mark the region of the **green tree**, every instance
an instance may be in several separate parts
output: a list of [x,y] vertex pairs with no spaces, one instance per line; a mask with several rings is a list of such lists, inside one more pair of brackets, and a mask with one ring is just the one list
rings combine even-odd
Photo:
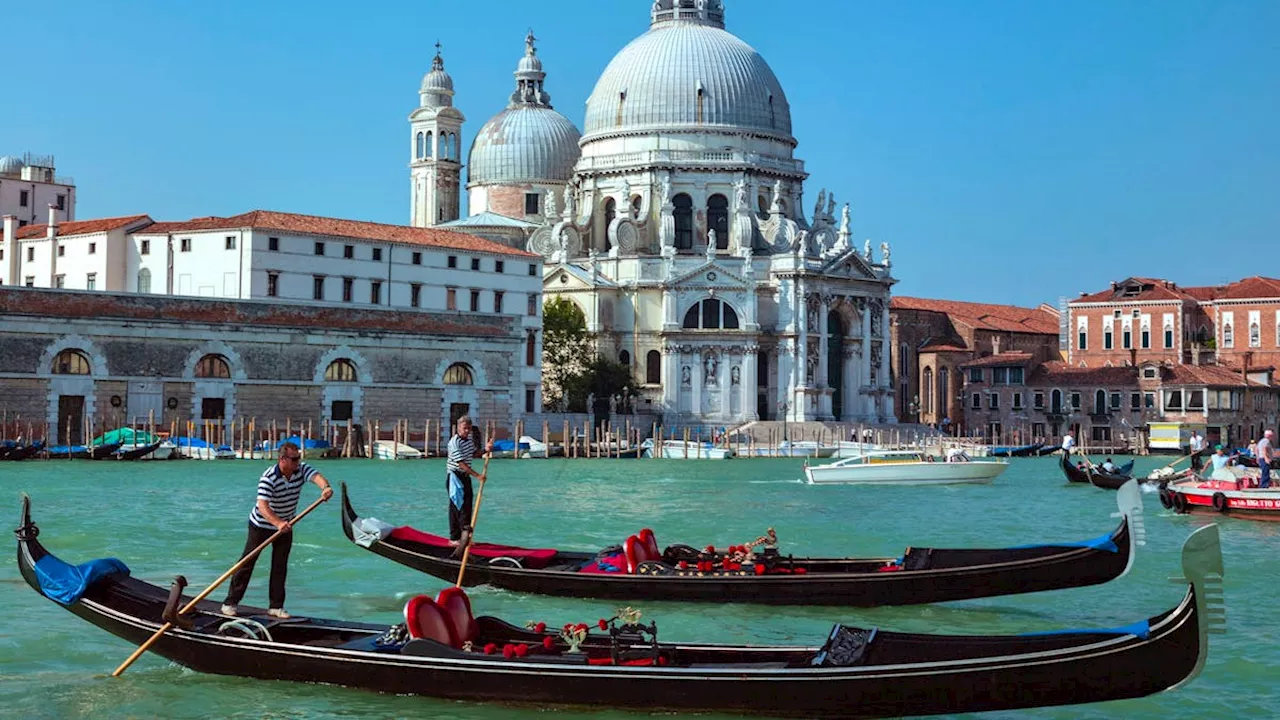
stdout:
[[592,357],[590,337],[587,332],[585,315],[575,302],[561,297],[554,297],[543,306],[543,389],[544,405],[550,409],[573,405],[574,395],[581,390],[580,403],[585,403],[585,384],[582,377]]

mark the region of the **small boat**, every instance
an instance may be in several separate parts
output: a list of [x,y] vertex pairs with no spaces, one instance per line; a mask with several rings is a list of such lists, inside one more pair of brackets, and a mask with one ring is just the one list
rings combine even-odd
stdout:
[[1132,460],[1123,465],[1117,466],[1115,473],[1104,472],[1098,465],[1085,465],[1078,467],[1072,463],[1068,455],[1064,453],[1060,459],[1060,467],[1070,483],[1089,483],[1104,489],[1118,489],[1126,482],[1133,479],[1130,474],[1134,463]]
[[407,444],[392,441],[378,440],[373,443],[373,458],[383,460],[410,459],[420,459],[424,456],[421,451]]
[[229,445],[212,445],[201,438],[183,437],[172,438],[176,448],[174,452],[184,457],[203,460],[221,460],[238,458],[235,452]]
[[4,449],[0,456],[0,460],[19,461],[34,457],[43,452],[45,448],[43,441],[38,441],[28,444],[14,443]]
[[[755,603],[781,605],[828,605],[865,607],[927,603],[1031,592],[1102,583],[1125,574],[1145,534],[1140,493],[1136,484],[1116,495],[1122,519],[1117,529],[1093,540],[1002,549],[960,549],[908,547],[900,557],[833,558],[798,558],[779,554],[774,547],[736,562],[731,558],[746,554],[722,548],[717,552],[700,551],[686,545],[671,545],[661,552],[652,531],[643,530],[616,546],[594,553],[476,543],[464,578],[467,585],[487,584],[512,591],[560,596],[620,599]],[[342,487],[342,525],[348,540],[376,554],[421,572],[451,581],[458,577],[460,561],[446,539],[406,526],[396,527],[373,518],[363,518],[353,509],[345,482]]]
[[753,447],[744,442],[730,442],[730,447],[735,447],[734,452],[739,455],[757,457],[833,458],[841,448],[835,445],[824,445],[814,441],[782,441],[775,447],[757,446]]
[[1036,443],[1031,445],[1019,446],[996,446],[991,448],[991,456],[996,457],[1027,457],[1037,455],[1045,443]]
[[50,446],[44,449],[44,454],[50,459],[82,459],[101,460],[113,456],[121,447],[121,443],[111,443],[95,446],[73,445]]
[[156,452],[160,449],[162,444],[159,440],[150,444],[144,445],[122,445],[112,457],[117,460],[132,461],[141,459]]
[[[115,459],[125,459],[129,460],[144,459],[164,460],[170,457],[177,446],[165,438],[167,434],[151,433],[129,427],[121,427],[103,434],[93,440],[93,444],[98,445],[117,443],[121,445],[114,455]],[[143,448],[151,448],[146,452],[138,452]]]
[[311,618],[277,619],[243,605],[240,617],[221,616],[217,602],[201,601],[189,615],[177,616],[177,608],[188,601],[182,577],[169,590],[132,577],[123,562],[111,558],[72,566],[44,549],[25,496],[16,550],[20,573],[31,588],[89,623],[131,643],[142,644],[171,619],[175,624],[150,647],[155,654],[198,672],[276,680],[342,685],[385,693],[426,695],[455,700],[512,703],[540,707],[570,704],[671,713],[737,713],[784,717],[877,717],[989,711],[1139,697],[1184,685],[1199,674],[1208,658],[1209,637],[1225,620],[1221,593],[1222,561],[1216,524],[1199,529],[1184,544],[1181,561],[1188,588],[1180,602],[1170,610],[1120,628],[976,636],[902,633],[836,624],[822,643],[780,646],[660,642],[656,623],[641,624],[634,611],[596,623],[597,633],[585,624],[534,623],[523,628],[490,616],[475,617],[464,590],[448,587],[435,598],[422,594],[407,600],[403,626]]
[[886,484],[917,485],[988,483],[1007,469],[1008,463],[1003,460],[973,460],[962,454],[963,459],[932,462],[932,457],[916,450],[883,450],[870,452],[824,465],[806,465],[804,471],[809,484]]
[[1256,483],[1258,475],[1243,468],[1227,467],[1214,472],[1210,479],[1203,478],[1188,470],[1179,478],[1161,484],[1159,495],[1162,506],[1180,513],[1214,514],[1243,519],[1266,521],[1280,521],[1280,487],[1261,488],[1249,487],[1249,483]]
[[519,438],[519,444],[523,458],[547,458],[549,454],[547,444],[530,436],[524,435]]
[[[733,450],[729,448],[715,446],[711,443],[703,442],[676,440],[663,440],[657,451],[663,459],[725,459],[732,458],[736,455]],[[653,457],[655,452],[653,439],[647,439],[638,447],[643,457]]]

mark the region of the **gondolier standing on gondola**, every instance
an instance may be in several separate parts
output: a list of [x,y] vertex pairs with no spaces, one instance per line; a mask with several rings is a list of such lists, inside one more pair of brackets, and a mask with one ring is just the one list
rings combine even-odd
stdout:
[[[481,474],[471,467],[471,463],[474,459],[477,441],[477,435],[473,433],[472,421],[468,415],[464,415],[457,419],[455,434],[450,438],[447,447],[447,477],[446,486],[449,502],[449,530],[451,542],[456,545],[466,545],[462,542],[464,533],[470,534],[473,509],[473,494],[472,477],[480,478]],[[492,438],[485,443],[485,452],[492,452]]]
[[1072,433],[1069,429],[1063,437],[1061,446],[1064,456],[1070,456],[1072,453],[1075,445],[1075,441]]
[[1205,439],[1194,429],[1189,439],[1189,450],[1191,454],[1191,467],[1193,471],[1201,471],[1203,464],[1203,460],[1202,456],[1205,449]]

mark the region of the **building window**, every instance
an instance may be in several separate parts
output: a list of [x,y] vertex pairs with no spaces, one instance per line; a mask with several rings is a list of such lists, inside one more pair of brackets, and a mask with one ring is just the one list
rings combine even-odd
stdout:
[[972,409],[977,410],[981,410],[981,395],[976,392],[972,394],[971,405]]
[[334,400],[331,405],[331,420],[336,423],[347,422],[351,420],[354,410],[354,402],[349,400],[344,401],[340,400]]
[[739,329],[739,319],[735,310],[728,303],[712,298],[695,303],[687,312],[683,322],[683,329]]
[[969,371],[969,383],[983,383],[983,370],[980,368],[971,368]]
[[24,283],[25,287],[32,288],[34,287],[34,280],[35,280],[34,276],[26,276],[24,279]]
[[313,250],[313,254],[319,256],[325,256],[325,243],[318,241],[314,243]]
[[180,241],[180,252],[191,252],[191,238],[181,238]]
[[470,367],[463,363],[455,363],[447,368],[443,377],[443,384],[448,385],[474,385],[474,380],[473,373]]
[[63,289],[65,286],[65,275],[61,274],[57,274],[54,279],[54,288],[59,289]]
[[1108,327],[1104,328],[1103,343],[1103,350],[1109,350],[1113,349],[1113,334],[1111,328]]
[[348,303],[353,302],[353,293],[354,279],[349,277],[343,278],[342,289],[342,301]]
[[476,290],[470,290],[470,312],[480,312],[480,291]]
[[195,366],[194,375],[197,378],[222,379],[230,379],[231,375],[228,361],[223,356],[216,354],[209,354],[202,357]]
[[381,289],[382,285],[381,281],[371,281],[370,286],[370,304],[380,304],[381,296]]
[[[1187,410],[1203,410],[1205,406],[1204,390],[1189,390],[1187,397]],[[1260,402],[1262,399],[1262,395],[1255,395],[1255,410],[1261,410]]]
[[471,258],[471,271],[479,271],[481,268],[481,262],[479,258]]
[[677,249],[692,249],[693,243],[694,220],[693,215],[693,199],[687,194],[681,193],[673,197],[675,234],[674,242]]
[[525,193],[524,200],[524,210],[526,215],[535,215],[539,214],[539,209],[540,193]]
[[651,350],[646,353],[646,384],[655,385],[661,384],[661,353],[657,350]]
[[267,288],[266,293],[268,297],[278,297],[278,288],[279,272],[267,272]]
[[61,211],[66,209],[66,196],[63,194],[57,194],[56,197],[56,209]]
[[411,307],[417,308],[420,307],[421,301],[421,296],[422,284],[418,283],[412,283],[410,289],[411,290],[410,303]]
[[383,252],[381,248],[372,248],[372,261],[381,261]]
[[1020,410],[1023,408],[1022,399],[1023,396],[1021,392],[1014,392],[1012,400],[1012,409],[1016,410]]
[[504,273],[505,266],[504,261],[496,260],[494,270],[495,273]]
[[344,246],[343,251],[343,255],[344,259],[354,259],[354,246],[349,244]]
[[57,247],[57,257],[61,257],[65,256],[65,246],[60,244]]
[[313,300],[324,300],[325,298],[324,292],[325,286],[325,276],[321,275],[313,276]]
[[96,273],[88,273],[86,277],[86,290],[96,290]]
[[1132,345],[1132,333],[1131,329],[1125,328],[1122,333],[1122,345],[1123,349],[1131,349]]
[[1024,368],[1018,367],[1009,368],[1009,384],[1020,385],[1024,383]]
[[1228,348],[1232,348],[1234,345],[1234,334],[1233,327],[1230,323],[1223,326],[1223,347]]
[[[1166,327],[1164,330],[1164,347],[1170,350],[1173,346],[1173,327]],[[1278,326],[1278,332],[1280,332],[1280,326]]]
[[1081,394],[1078,392],[1072,392],[1070,396],[1072,409],[1077,411],[1081,409],[1082,404],[1081,399]]
[[1137,411],[1141,410],[1141,393],[1133,392],[1130,397],[1130,410]]
[[279,250],[279,237],[268,237],[268,250],[274,252]]
[[1082,350],[1087,350],[1087,329],[1082,328],[1078,331],[1077,342],[1077,349]]
[[528,276],[536,276],[536,264],[530,263],[528,266]]
[[446,310],[457,310],[456,293],[456,288],[446,288]]
[[1140,337],[1140,347],[1143,349],[1150,349],[1150,330],[1145,328],[1141,330]]
[[1008,368],[998,367],[992,369],[992,384],[1008,384]]
[[351,360],[344,358],[333,360],[327,367],[324,376],[325,381],[330,382],[348,382],[353,383],[358,382],[358,375],[357,368]]
[[412,253],[412,264],[417,265],[422,265],[422,252],[416,251]]
[[34,262],[35,249],[34,247],[27,247],[27,262]]
[[989,409],[994,410],[998,410],[1000,405],[999,400],[1000,396],[999,393],[990,393],[988,396]]
[[150,255],[150,240],[145,239],[140,241],[140,249],[139,251],[141,255]]
[[1045,427],[1045,423],[1032,423],[1032,433],[1033,437],[1038,438],[1042,438],[1046,437]]
[[1155,400],[1153,392],[1147,392],[1143,394],[1143,404],[1145,409],[1151,409],[1155,407]]
[[447,268],[458,268],[457,260],[458,260],[457,256],[451,255],[447,257]]
[[91,367],[88,357],[82,351],[74,349],[67,349],[62,351],[54,358],[51,370],[53,374],[66,375],[91,375]]
[[493,312],[499,314],[503,313],[503,303],[504,293],[500,291],[494,291],[494,307]]
[[1172,390],[1170,391],[1166,391],[1165,400],[1165,409],[1182,409],[1182,390]]
[[1109,406],[1112,411],[1119,411],[1121,408],[1122,397],[1120,392],[1111,392],[1109,399]]
[[531,367],[535,366],[536,362],[536,335],[532,330],[526,333],[525,362],[526,366]]
[[728,199],[723,195],[714,194],[708,198],[707,211],[707,219],[708,231],[715,231],[715,242],[717,250],[727,250],[729,246]]
[[625,350],[625,349],[620,351],[619,356],[619,363],[630,368],[631,362],[631,357],[629,351]]
[[29,191],[25,190],[20,190],[19,195],[19,205],[22,207],[28,207],[29,199]]
[[1249,347],[1261,347],[1260,336],[1260,325],[1257,323],[1251,323],[1249,329]]
[[96,253],[96,242],[90,242],[88,245],[88,254],[92,255]]
[[1093,441],[1098,442],[1111,442],[1111,428],[1108,426],[1093,426],[1091,429],[1091,436]]
[[1043,409],[1045,402],[1045,396],[1042,391],[1038,391],[1033,394],[1033,405],[1035,409]]
[[141,294],[146,294],[151,292],[151,274],[149,269],[144,268],[139,271],[137,278],[137,292]]
[[527,300],[527,315],[531,317],[536,317],[538,313],[539,296],[535,294],[529,294]]
[[525,413],[534,413],[536,406],[536,388],[526,388],[525,393]]
[[236,236],[226,236],[224,244],[226,250],[234,250],[236,247]]

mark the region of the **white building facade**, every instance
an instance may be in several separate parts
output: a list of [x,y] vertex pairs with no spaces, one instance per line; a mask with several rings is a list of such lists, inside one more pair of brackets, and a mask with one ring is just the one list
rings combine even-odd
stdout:
[[57,220],[63,222],[75,220],[76,188],[72,179],[57,176],[53,156],[38,156],[28,153],[21,156],[0,156],[0,215],[14,215],[19,227],[46,222],[46,210],[52,206]]
[[[486,194],[543,192],[539,214],[501,213],[540,225],[530,233],[525,248],[546,258],[545,293],[570,299],[582,307],[599,352],[630,365],[649,405],[673,423],[734,423],[760,419],[824,420],[878,423],[895,422],[889,347],[890,250],[887,242],[873,255],[870,241],[855,247],[848,204],[838,211],[834,197],[822,189],[808,218],[804,211],[805,166],[796,156],[785,90],[758,52],[725,30],[722,0],[658,0],[651,4],[650,29],[614,56],[587,102],[585,123],[571,177],[561,184],[494,183]],[[522,143],[545,156],[563,148],[562,136],[545,128],[522,136]],[[473,211],[503,212],[491,205],[478,208],[472,192]],[[478,136],[471,157],[485,147]]]

